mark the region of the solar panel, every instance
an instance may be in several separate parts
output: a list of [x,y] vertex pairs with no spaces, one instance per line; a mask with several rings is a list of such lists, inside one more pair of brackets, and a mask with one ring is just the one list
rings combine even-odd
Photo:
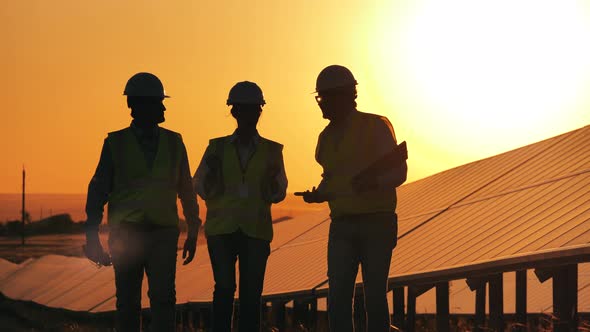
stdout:
[[[565,250],[590,244],[590,125],[578,130],[498,155],[448,170],[398,188],[399,241],[392,258],[390,277],[409,276],[430,271],[441,271],[456,267],[529,255],[550,250]],[[51,255],[17,265],[0,259],[0,291],[9,298],[34,301],[44,305],[79,311],[101,312],[115,310],[114,273],[110,267],[97,270],[85,259]],[[327,242],[330,223],[329,210],[321,210],[276,224],[274,228],[275,235],[268,263],[263,295],[269,297],[326,290],[327,284],[326,270]],[[177,268],[177,303],[211,302],[214,284],[206,244],[198,246],[196,261],[184,267],[179,257]],[[539,284],[529,270],[529,311],[542,312],[550,309],[551,282]],[[451,289],[451,312],[473,313],[473,293],[459,280],[454,280]],[[589,311],[590,275],[590,264],[580,264],[580,311]],[[513,309],[513,273],[505,273],[506,312]],[[417,300],[427,310],[432,310],[430,296],[428,292]],[[148,307],[147,286],[144,280],[142,306]]]

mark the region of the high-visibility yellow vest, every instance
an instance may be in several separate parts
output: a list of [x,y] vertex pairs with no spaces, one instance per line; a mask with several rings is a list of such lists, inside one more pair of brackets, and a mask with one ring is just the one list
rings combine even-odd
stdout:
[[124,223],[146,223],[167,226],[178,226],[177,199],[177,186],[183,143],[180,134],[163,128],[159,128],[158,149],[151,170],[149,169],[143,152],[131,128],[109,133],[107,140],[111,152],[114,165],[113,189],[108,198],[108,224],[113,225]]
[[383,121],[382,116],[355,111],[345,120],[344,127],[337,132],[327,127],[320,136],[316,158],[324,170],[324,184],[323,191],[334,196],[328,201],[332,219],[339,217],[349,215],[396,212],[396,192],[395,188],[385,191],[377,191],[355,194],[352,188],[352,178],[373,163],[380,157],[376,155],[374,147],[377,143],[373,138],[374,129],[378,123]]
[[273,236],[271,212],[271,203],[263,198],[263,186],[268,183],[269,167],[277,163],[275,159],[279,157],[282,150],[282,145],[261,137],[259,141],[255,152],[249,161],[246,168],[242,170],[235,145],[229,141],[231,136],[227,136],[210,140],[210,146],[221,161],[222,173],[224,187],[223,194],[206,200],[207,212],[205,231],[207,236],[214,235],[229,234],[240,229],[248,236],[264,240],[271,241]]

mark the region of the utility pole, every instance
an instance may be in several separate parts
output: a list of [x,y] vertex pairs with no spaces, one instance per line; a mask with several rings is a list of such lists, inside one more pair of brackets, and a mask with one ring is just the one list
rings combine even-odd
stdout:
[[23,164],[22,177],[22,215],[21,213],[22,221],[22,230],[21,234],[22,238],[22,245],[24,248],[25,244],[25,194],[25,178],[26,174],[25,173],[25,168]]

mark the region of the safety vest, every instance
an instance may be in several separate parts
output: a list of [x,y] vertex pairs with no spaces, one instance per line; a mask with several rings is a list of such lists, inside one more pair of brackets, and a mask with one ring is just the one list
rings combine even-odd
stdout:
[[336,218],[349,215],[396,212],[396,192],[395,188],[385,191],[376,191],[359,194],[354,193],[351,182],[354,176],[379,159],[374,148],[378,143],[373,138],[374,129],[379,122],[383,121],[382,116],[354,111],[349,116],[338,133],[333,128],[327,127],[320,136],[316,158],[324,170],[323,179],[324,184],[323,191],[332,196],[328,202],[331,212],[331,218]]
[[236,147],[230,140],[231,135],[210,140],[210,145],[214,154],[221,160],[222,174],[224,187],[223,194],[206,200],[207,212],[205,230],[207,236],[214,235],[228,234],[240,230],[250,237],[271,241],[273,237],[271,210],[271,203],[263,198],[264,186],[268,184],[269,167],[276,164],[282,150],[282,145],[261,137],[259,141],[255,152],[248,162],[247,166],[242,170]]
[[131,128],[109,133],[107,140],[112,156],[114,167],[113,187],[108,199],[108,224],[113,225],[124,223],[146,223],[167,226],[178,226],[177,199],[177,186],[183,143],[180,134],[163,128],[159,128],[158,148],[152,168],[149,169],[140,145]]

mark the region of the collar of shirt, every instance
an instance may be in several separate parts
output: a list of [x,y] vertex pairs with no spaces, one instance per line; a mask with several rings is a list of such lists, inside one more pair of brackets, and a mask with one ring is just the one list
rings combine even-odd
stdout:
[[257,146],[261,138],[257,130],[255,132],[247,146],[237,144],[238,135],[237,137],[237,129],[229,138],[229,142],[234,145],[238,154],[239,159],[241,167],[244,170],[247,166],[250,159],[254,154],[257,148]]
[[359,113],[358,109],[354,109],[344,116],[340,121],[336,122],[330,121],[327,127],[336,129],[337,130],[341,128],[346,127],[354,120]]
[[159,131],[159,126],[157,125],[151,128],[146,129],[144,128],[139,127],[135,121],[132,121],[130,125],[131,128],[133,132],[137,137],[141,139],[146,138],[151,138],[158,137]]
[[[248,146],[252,147],[253,146],[257,146],[259,142],[261,137],[258,132],[257,130],[256,130],[249,143]],[[229,138],[229,142],[233,144],[235,144],[238,138],[237,134],[237,130],[235,130]]]
[[330,122],[326,128],[328,133],[331,135],[336,135],[340,139],[342,135],[347,132],[350,127],[351,123],[353,123],[357,117],[360,112],[355,109],[349,113],[337,123]]

